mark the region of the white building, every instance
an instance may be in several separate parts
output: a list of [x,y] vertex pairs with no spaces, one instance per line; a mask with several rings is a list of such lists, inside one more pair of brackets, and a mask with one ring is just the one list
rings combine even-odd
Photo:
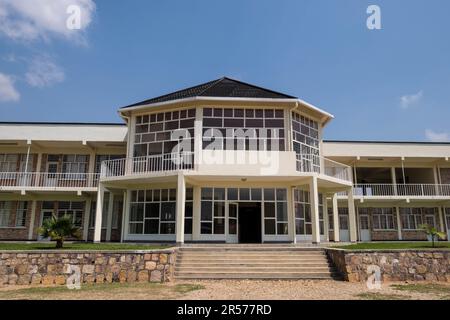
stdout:
[[119,109],[125,124],[17,123],[0,123],[0,239],[38,240],[37,229],[48,216],[69,214],[83,231],[84,240],[106,241],[203,242],[207,241],[237,243],[402,240],[421,240],[426,238],[419,229],[421,223],[431,224],[448,233],[450,223],[450,144],[378,142],[322,141],[322,130],[334,116],[297,98],[226,78],[203,84]]

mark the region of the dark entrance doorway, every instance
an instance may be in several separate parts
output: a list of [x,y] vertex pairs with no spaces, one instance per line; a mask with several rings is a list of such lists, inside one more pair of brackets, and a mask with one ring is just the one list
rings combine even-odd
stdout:
[[262,243],[261,220],[261,203],[255,202],[251,202],[247,203],[243,202],[244,203],[239,203],[239,216],[238,220],[239,236],[239,243]]

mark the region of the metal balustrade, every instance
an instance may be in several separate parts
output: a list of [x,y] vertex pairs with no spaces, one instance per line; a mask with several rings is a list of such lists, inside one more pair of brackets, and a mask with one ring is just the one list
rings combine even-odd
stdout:
[[351,167],[341,163],[332,160],[321,156],[309,154],[296,154],[297,163],[296,170],[300,172],[304,172],[313,173],[311,172],[322,173],[331,177],[347,181],[352,181],[352,174]]
[[99,173],[61,173],[39,172],[0,172],[0,188],[28,187],[45,188],[94,188],[98,187]]
[[379,184],[356,184],[353,190],[355,196],[376,197],[410,196],[428,197],[441,196],[450,196],[450,184]]
[[133,175],[138,175],[147,173],[168,171],[187,170],[192,170],[194,167],[194,152],[186,152],[182,153],[176,153],[138,157],[103,161],[101,167],[101,177],[103,178],[124,176]]

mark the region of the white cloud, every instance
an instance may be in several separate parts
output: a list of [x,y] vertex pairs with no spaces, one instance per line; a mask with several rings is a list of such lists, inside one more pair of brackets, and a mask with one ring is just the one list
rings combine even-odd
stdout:
[[0,73],[0,102],[12,102],[20,100],[20,96],[19,92],[15,89],[14,85],[14,81],[10,76]]
[[444,132],[436,132],[432,130],[428,129],[425,131],[425,135],[428,140],[434,142],[450,142],[450,133]]
[[[82,31],[86,29],[92,21],[96,6],[93,0],[0,0],[0,33],[14,40],[23,40],[27,41],[41,39],[47,40],[52,36],[58,36],[79,42],[84,40]],[[67,27],[67,19],[71,16],[67,12],[67,8],[72,5],[79,6],[81,15],[80,20],[80,30],[72,30]]]
[[421,100],[423,96],[423,91],[421,90],[415,94],[405,95],[400,98],[401,107],[404,109],[406,109],[415,104]]
[[57,83],[64,81],[65,77],[64,71],[57,65],[47,56],[40,56],[34,58],[31,62],[29,69],[25,75],[26,80],[29,85],[35,87],[46,87],[51,86]]

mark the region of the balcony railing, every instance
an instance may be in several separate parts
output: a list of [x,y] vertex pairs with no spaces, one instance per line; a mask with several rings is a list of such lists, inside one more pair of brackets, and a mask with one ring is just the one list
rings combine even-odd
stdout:
[[186,152],[182,153],[176,153],[148,156],[103,161],[101,167],[101,177],[103,178],[124,176],[133,175],[141,175],[146,173],[150,173],[166,171],[191,170],[194,168],[194,152]]
[[98,187],[99,173],[64,173],[34,172],[0,172],[0,188],[28,188],[32,187],[41,188],[94,188]]
[[[404,197],[440,197],[438,196],[450,197],[450,184],[377,184],[355,184],[353,190],[354,196],[371,197],[393,197],[397,196]],[[337,193],[340,196],[346,196],[346,192]]]
[[352,181],[352,174],[351,167],[346,165],[317,155],[307,154],[296,154],[297,164],[297,171],[302,172],[312,172],[321,173],[331,177],[347,181]]

